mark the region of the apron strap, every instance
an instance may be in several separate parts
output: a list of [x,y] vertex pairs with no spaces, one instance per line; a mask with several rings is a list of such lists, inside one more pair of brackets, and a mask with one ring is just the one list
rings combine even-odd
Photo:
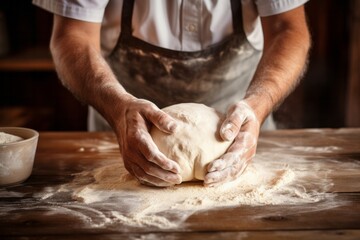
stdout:
[[[132,20],[134,4],[134,0],[124,0],[123,3],[122,12],[121,27],[121,31],[123,36],[131,36],[132,34]],[[242,11],[241,0],[231,0],[232,19],[233,23],[234,34],[244,33],[243,26]]]
[[134,4],[134,0],[124,0],[123,3],[122,11],[121,26],[121,35],[124,36],[131,36],[132,34],[132,20]]
[[242,7],[241,0],[231,0],[232,19],[233,25],[234,34],[244,33],[243,24],[243,20]]

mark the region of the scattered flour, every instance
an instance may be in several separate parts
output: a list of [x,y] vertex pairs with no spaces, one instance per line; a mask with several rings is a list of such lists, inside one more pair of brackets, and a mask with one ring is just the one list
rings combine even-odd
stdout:
[[328,146],[322,147],[304,146],[294,146],[289,148],[292,150],[301,151],[316,153],[332,153],[341,150],[341,148],[336,146]]
[[[74,192],[73,197],[89,206],[100,206],[107,208],[112,221],[135,227],[149,226],[167,229],[176,227],[194,212],[203,210],[244,205],[256,206],[263,205],[291,205],[312,203],[320,201],[330,196],[327,191],[333,185],[326,177],[328,172],[312,162],[311,167],[307,165],[307,161],[303,159],[292,159],[291,164],[283,157],[276,161],[268,159],[267,155],[258,154],[241,177],[237,181],[214,188],[203,187],[202,182],[190,182],[167,188],[155,188],[142,185],[126,171],[122,163],[116,163],[78,174],[73,183],[89,181],[87,184],[81,186]],[[311,187],[311,191],[306,190]]]
[[4,144],[16,142],[23,140],[23,138],[10,134],[4,133],[5,132],[0,132],[0,144]]
[[[216,188],[204,188],[201,182],[190,182],[169,188],[153,188],[141,185],[131,176],[126,171],[118,157],[114,158],[114,152],[118,152],[118,146],[114,137],[99,139],[91,138],[76,142],[61,142],[80,154],[91,152],[101,152],[101,161],[96,162],[96,166],[102,166],[91,170],[78,173],[70,181],[66,180],[60,185],[53,185],[33,191],[16,192],[16,188],[11,190],[6,188],[0,189],[0,197],[7,198],[19,198],[19,203],[0,204],[0,217],[18,219],[19,208],[25,211],[38,211],[46,215],[50,219],[62,219],[77,220],[76,229],[88,229],[101,228],[115,231],[130,231],[134,228],[142,230],[153,231],[160,229],[186,230],[189,217],[199,212],[209,212],[221,208],[242,209],[251,206],[258,206],[250,217],[259,219],[269,213],[269,209],[274,213],[283,214],[291,208],[291,214],[298,214],[313,211],[322,211],[347,204],[332,191],[348,191],[336,179],[344,179],[348,176],[358,176],[360,169],[360,162],[332,159],[326,153],[331,152],[342,153],[347,152],[337,146],[337,138],[327,146],[320,144],[316,146],[301,145],[290,142],[284,142],[282,137],[277,141],[260,139],[261,148],[242,176],[235,182]],[[357,151],[358,145],[354,144],[352,149],[346,151]],[[23,196],[30,196],[36,200],[31,201]],[[84,164],[84,169],[94,165]],[[268,205],[278,205],[278,207],[268,208]],[[290,150],[288,154],[280,149]],[[340,185],[342,189],[336,190]],[[319,137],[314,134],[314,139]]]

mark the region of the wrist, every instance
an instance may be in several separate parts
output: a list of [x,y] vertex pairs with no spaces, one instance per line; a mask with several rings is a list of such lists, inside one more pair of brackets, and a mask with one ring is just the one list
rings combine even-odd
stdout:
[[254,95],[247,95],[243,100],[253,111],[256,117],[261,125],[272,111],[273,108],[271,103],[268,99],[267,97]]
[[96,96],[90,104],[105,118],[110,125],[115,132],[118,125],[119,119],[122,119],[125,109],[129,102],[136,98],[124,90],[118,82],[115,83],[108,83],[101,86],[97,88],[96,94],[92,94],[92,96]]

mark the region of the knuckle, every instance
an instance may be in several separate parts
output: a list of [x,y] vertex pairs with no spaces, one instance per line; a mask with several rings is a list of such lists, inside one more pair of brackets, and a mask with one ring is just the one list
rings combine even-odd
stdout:
[[135,165],[134,165],[131,167],[136,178],[140,180],[145,180],[145,176],[144,172],[140,169],[141,168]]
[[167,115],[166,115],[162,112],[161,111],[157,111],[156,113],[155,120],[156,121],[161,125],[163,125],[167,123],[168,119]]
[[154,111],[158,110],[157,106],[153,103],[149,101],[144,99],[140,99],[139,102],[139,104],[141,107],[145,112],[148,111]]
[[144,167],[143,165],[143,170],[145,173],[149,175],[153,175],[156,171],[156,170],[153,166],[149,165],[145,165]]
[[149,150],[147,154],[148,160],[161,166],[166,165],[167,161],[161,157],[160,152],[155,149],[149,149]]
[[150,145],[146,142],[144,142],[144,146],[142,150],[141,151],[144,156],[148,161],[153,162],[158,162],[157,154],[158,153],[154,152],[154,148],[153,150]]
[[152,152],[152,151],[148,149],[144,154],[147,160],[151,162],[158,162],[156,156],[156,154]]
[[132,129],[132,131],[131,136],[134,138],[132,139],[140,142],[143,143],[145,142],[144,135],[145,133],[143,132],[145,131],[139,128],[134,128],[136,129]]

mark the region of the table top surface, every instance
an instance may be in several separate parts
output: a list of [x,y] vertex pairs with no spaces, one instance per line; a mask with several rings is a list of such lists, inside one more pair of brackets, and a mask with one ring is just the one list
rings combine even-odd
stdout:
[[[288,160],[287,167],[297,169],[298,173],[312,175],[301,186],[309,196],[318,190],[322,183],[326,184],[327,188],[322,188],[321,200],[297,203],[265,204],[244,204],[194,209],[185,212],[168,210],[145,217],[159,217],[171,224],[165,227],[160,224],[139,224],[122,221],[123,218],[114,219],[117,215],[125,216],[120,207],[112,204],[118,200],[119,206],[124,199],[112,199],[106,202],[93,202],[87,203],[74,197],[74,191],[88,184],[91,179],[79,179],[82,173],[118,163],[121,159],[115,136],[108,132],[41,132],[32,174],[28,180],[20,184],[0,189],[0,238],[23,239],[49,239],[115,239],[122,237],[133,239],[205,239],[301,239],[305,238],[328,239],[360,239],[360,129],[301,129],[299,130],[280,130],[261,133],[258,146],[257,156],[275,164],[282,159]],[[159,193],[159,201],[166,203],[167,199],[162,199]],[[73,179],[77,179],[76,185]],[[300,183],[295,181],[295,185]]]

